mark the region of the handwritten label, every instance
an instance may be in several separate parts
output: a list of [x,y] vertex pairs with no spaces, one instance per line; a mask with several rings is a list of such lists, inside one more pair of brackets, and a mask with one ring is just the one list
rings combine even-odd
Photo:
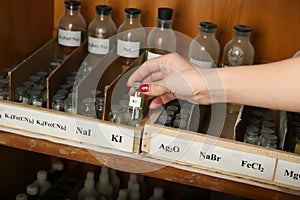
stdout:
[[128,41],[118,40],[117,43],[117,54],[120,56],[128,58],[137,58],[139,56],[140,50],[140,42],[132,42]]
[[[275,169],[276,159],[260,155],[247,153],[221,147],[215,145],[210,141],[202,143],[191,140],[181,139],[180,136],[176,138],[170,136],[159,134],[155,134],[151,139],[149,151],[149,154],[155,156],[167,159],[176,162],[182,162],[220,170],[244,175],[252,177],[265,179],[268,180],[272,180]],[[178,133],[178,135],[185,133]]]
[[76,47],[80,46],[81,42],[81,31],[69,31],[61,29],[58,29],[58,42],[60,45],[72,47]]
[[275,176],[274,181],[280,183],[293,186],[298,187],[300,188],[300,163],[295,163],[287,161],[282,160],[278,160]]
[[162,56],[160,55],[162,54],[157,54],[152,52],[148,50],[147,53],[146,57],[147,55],[147,60],[154,58]]
[[[60,138],[78,142],[89,145],[90,144],[102,147],[105,147],[128,152],[132,152],[134,144],[135,132],[133,129],[129,129],[116,124],[111,124],[103,123],[99,120],[91,120],[70,115],[62,115],[49,111],[34,109],[30,109],[27,105],[26,107],[9,105],[10,104],[0,104],[0,126],[11,128],[11,131],[18,130],[22,130],[31,133],[34,138],[34,133],[49,136]],[[51,137],[48,139],[51,140]]]
[[109,52],[110,48],[110,39],[103,39],[99,38],[89,37],[88,42],[88,51],[91,53],[102,55],[106,55]]

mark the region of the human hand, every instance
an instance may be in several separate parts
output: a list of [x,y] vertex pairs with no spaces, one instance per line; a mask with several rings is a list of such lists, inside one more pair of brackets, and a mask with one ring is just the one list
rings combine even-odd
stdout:
[[168,102],[174,99],[181,99],[186,100],[192,103],[199,104],[208,104],[212,103],[210,94],[205,80],[203,75],[207,74],[208,70],[212,71],[214,69],[201,69],[193,65],[186,60],[177,53],[171,53],[157,58],[151,59],[142,64],[130,77],[127,82],[127,86],[132,87],[133,82],[144,82],[140,87],[141,92],[142,92],[146,95],[155,97],[151,103],[149,108],[155,108]]

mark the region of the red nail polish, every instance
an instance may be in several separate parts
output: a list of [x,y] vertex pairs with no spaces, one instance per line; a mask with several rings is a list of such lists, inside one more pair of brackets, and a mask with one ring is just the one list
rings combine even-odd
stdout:
[[149,88],[149,84],[142,84],[139,86],[139,90],[142,92],[149,92],[150,86]]

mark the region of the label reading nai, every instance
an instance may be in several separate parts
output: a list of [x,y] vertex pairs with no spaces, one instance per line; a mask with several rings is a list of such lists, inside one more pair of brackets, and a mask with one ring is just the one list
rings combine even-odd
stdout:
[[69,31],[61,29],[59,29],[58,32],[58,42],[60,45],[72,47],[76,47],[80,46],[81,42],[81,31]]
[[274,181],[280,183],[293,186],[295,187],[299,187],[300,189],[300,163],[295,163],[287,161],[282,160],[278,160],[275,176]]
[[128,58],[137,58],[139,56],[140,50],[140,42],[132,42],[128,41],[118,40],[117,43],[117,54],[120,56]]

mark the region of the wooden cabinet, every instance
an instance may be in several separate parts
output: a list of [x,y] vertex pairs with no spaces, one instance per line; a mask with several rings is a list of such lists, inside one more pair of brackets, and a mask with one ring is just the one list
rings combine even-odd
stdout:
[[[118,26],[124,20],[124,7],[136,7],[142,9],[142,24],[146,27],[152,27],[156,25],[157,7],[169,7],[174,8],[173,29],[192,38],[198,33],[198,25],[200,21],[210,21],[216,23],[218,27],[216,35],[221,45],[221,50],[233,35],[233,25],[238,24],[245,24],[250,26],[254,29],[251,39],[256,51],[255,59],[257,63],[275,61],[291,57],[300,47],[300,0],[294,0],[285,1],[279,0],[172,0],[154,0],[150,1],[144,0],[82,0],[82,13],[88,23],[95,17],[95,5],[104,4],[113,6],[113,18]],[[141,173],[150,177],[227,193],[241,196],[252,199],[299,199],[294,194],[299,191],[291,191],[271,185],[249,182],[243,179],[236,178],[232,179],[225,175],[218,175],[199,170],[192,170],[188,167],[175,165],[165,166],[163,161],[153,160],[145,155],[111,154],[107,152],[92,152],[86,149],[50,142],[42,139],[34,139],[2,131],[0,135],[0,141],[1,145],[10,147],[68,159],[101,166],[106,165],[124,171],[134,173]],[[0,26],[4,29],[0,33],[0,65],[7,66],[23,59],[51,38],[56,35],[57,22],[64,10],[63,0],[44,0],[43,2],[36,0],[23,1],[19,0],[13,1],[6,0],[4,6],[0,6]]]

